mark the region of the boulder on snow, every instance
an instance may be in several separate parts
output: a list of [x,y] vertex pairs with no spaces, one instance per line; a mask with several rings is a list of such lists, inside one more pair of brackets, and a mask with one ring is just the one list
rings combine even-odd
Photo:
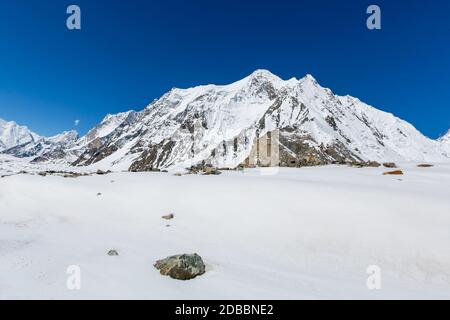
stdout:
[[111,172],[110,170],[106,171],[103,171],[99,169],[100,170],[97,170],[96,174],[99,175],[105,175],[111,173]]
[[219,170],[219,169],[213,167],[207,166],[206,165],[203,169],[203,175],[219,175],[222,173]]
[[387,168],[397,168],[397,165],[395,163],[391,162],[387,162],[383,163],[383,166]]
[[109,250],[108,253],[109,256],[119,256],[119,254],[117,250]]
[[416,167],[423,168],[427,168],[434,167],[434,165],[430,164],[420,164]]
[[209,164],[201,163],[200,164],[193,166],[187,169],[189,174],[193,174],[212,175],[220,175],[221,173],[219,169]]
[[365,162],[353,162],[349,163],[350,166],[358,168],[371,167],[380,167],[381,165],[381,164],[375,161],[369,161]]
[[174,219],[175,215],[174,217],[174,214],[170,214],[168,215],[162,216],[162,218],[166,220],[170,220]]
[[403,171],[399,170],[394,170],[396,171],[391,171],[383,173],[383,175],[403,175]]
[[154,267],[159,270],[161,275],[168,276],[173,279],[180,280],[190,280],[195,278],[205,273],[206,269],[205,265],[201,257],[197,254],[183,254],[169,257],[165,259],[159,260],[154,264]]
[[366,161],[366,166],[369,167],[380,167],[381,165],[381,164],[375,161],[368,161],[367,163]]

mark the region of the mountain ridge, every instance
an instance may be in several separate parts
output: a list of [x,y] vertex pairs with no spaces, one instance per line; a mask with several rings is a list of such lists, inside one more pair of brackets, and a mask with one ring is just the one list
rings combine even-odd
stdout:
[[[155,100],[141,111],[132,111],[106,116],[101,123],[73,143],[64,148],[68,162],[78,166],[94,165],[125,170],[140,171],[190,166],[207,163],[216,167],[233,168],[240,166],[297,166],[368,161],[450,161],[448,153],[441,140],[433,140],[426,137],[410,124],[389,113],[377,109],[349,95],[341,96],[335,95],[330,89],[322,87],[311,74],[299,79],[283,80],[269,71],[260,69],[242,79],[227,85],[203,85],[185,89],[173,88],[160,98]],[[49,153],[43,160],[47,161],[53,158]]]

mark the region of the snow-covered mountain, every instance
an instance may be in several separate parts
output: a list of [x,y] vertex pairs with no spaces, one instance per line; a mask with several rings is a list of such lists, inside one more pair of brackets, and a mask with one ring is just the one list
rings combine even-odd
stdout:
[[173,89],[139,113],[135,113],[98,142],[87,147],[75,165],[99,164],[109,166],[140,171],[154,168],[187,167],[203,162],[210,163],[215,166],[233,168],[242,164],[262,164],[260,148],[264,147],[264,142],[270,140],[278,150],[275,163],[270,161],[265,165],[295,166],[364,161],[368,160],[385,161],[448,161],[438,142],[425,137],[410,124],[388,113],[376,109],[350,96],[336,96],[331,90],[321,87],[310,74],[299,80],[294,78],[285,81],[265,70],[258,70],[249,76],[232,84],[223,86],[209,85],[186,89]]
[[440,142],[441,147],[449,156],[450,158],[450,129],[445,135],[438,139],[439,144]]
[[301,79],[283,80],[266,70],[258,70],[247,77],[229,85],[208,85],[185,89],[174,88],[140,112],[131,111],[108,116],[85,136],[64,146],[64,152],[46,152],[44,157],[40,156],[38,160],[60,159],[62,155],[76,166],[94,165],[115,169],[141,171],[157,168],[188,167],[202,163],[207,163],[222,168],[234,168],[240,165],[249,166],[298,166],[367,161],[426,161],[431,162],[450,161],[448,153],[442,148],[443,142],[429,139],[416,130],[412,125],[390,114],[374,108],[351,96],[337,96],[329,89],[323,88],[310,74]]
[[18,124],[12,121],[8,122],[4,120],[0,119],[0,152],[19,145],[35,141],[41,138],[40,136],[30,131],[27,127],[18,125]]
[[58,160],[69,161],[70,157],[67,151],[78,139],[78,133],[75,131],[67,131],[52,137],[39,137],[38,139],[17,145],[4,151],[3,153],[22,158],[33,158],[33,162],[38,162],[50,160]]
[[111,140],[113,136],[129,129],[129,126],[137,121],[139,113],[131,111],[120,113],[113,115],[107,115],[100,124],[89,131],[85,136],[81,138],[71,147],[70,151],[78,156],[73,165],[88,165],[99,161],[119,150],[119,145],[118,141],[114,147],[107,148],[106,146]]
[[121,113],[114,115],[107,115],[101,123],[91,130],[84,136],[79,138],[77,131],[67,131],[52,137],[41,137],[37,136],[34,140],[16,145],[3,151],[4,154],[8,154],[20,158],[32,158],[32,162],[36,163],[49,161],[56,162],[65,162],[69,164],[75,162],[85,150],[102,144],[102,139],[113,131],[134,113],[131,111],[129,112]]

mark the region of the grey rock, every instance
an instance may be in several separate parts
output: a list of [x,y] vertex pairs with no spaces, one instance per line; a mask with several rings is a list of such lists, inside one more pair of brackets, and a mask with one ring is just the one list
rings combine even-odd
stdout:
[[218,169],[213,167],[205,166],[203,170],[203,175],[220,175],[221,173]]
[[206,268],[204,263],[201,257],[197,254],[183,254],[169,257],[165,259],[159,260],[154,264],[154,267],[159,270],[161,275],[168,276],[173,279],[180,280],[190,280],[202,275],[206,272]]
[[109,250],[108,253],[109,256],[119,256],[119,254],[117,250]]
[[100,170],[97,170],[96,174],[99,175],[105,175],[111,173],[111,172],[110,170],[106,171],[103,171],[99,169]]
[[162,216],[162,218],[166,220],[170,220],[174,219],[175,215],[174,217],[174,214],[170,214],[168,215]]

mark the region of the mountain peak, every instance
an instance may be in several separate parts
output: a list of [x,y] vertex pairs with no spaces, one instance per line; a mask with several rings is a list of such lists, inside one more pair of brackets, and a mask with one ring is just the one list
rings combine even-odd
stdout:
[[250,76],[253,77],[265,76],[266,77],[278,77],[269,71],[270,70],[264,69],[258,69],[253,72],[252,72]]
[[69,141],[73,142],[77,140],[78,138],[78,132],[74,130],[69,130],[71,131],[66,131],[52,137],[48,138],[48,140],[53,142],[56,143],[65,142],[65,143]]
[[317,80],[312,76],[314,75],[308,74],[307,73],[303,79],[315,82],[317,83]]
[[275,82],[282,81],[282,79],[276,75],[267,70],[263,69],[257,69],[247,77],[244,79],[252,80],[250,81],[257,80],[263,80],[261,79],[267,80],[271,82]]

